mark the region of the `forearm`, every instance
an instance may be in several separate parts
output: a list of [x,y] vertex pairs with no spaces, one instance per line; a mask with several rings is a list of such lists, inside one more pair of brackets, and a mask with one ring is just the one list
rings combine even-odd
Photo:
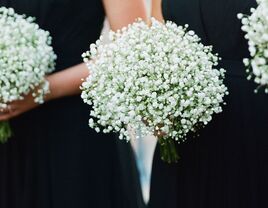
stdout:
[[162,0],[152,0],[152,15],[151,13],[152,17],[153,17],[160,21],[164,21],[163,15],[162,12]]
[[89,71],[86,66],[87,65],[83,63],[69,68],[65,70],[58,72],[48,76],[47,79],[50,85],[50,93],[46,96],[45,100],[47,101],[63,97],[75,95],[80,93],[80,87],[82,83],[82,79],[84,79],[89,75]]

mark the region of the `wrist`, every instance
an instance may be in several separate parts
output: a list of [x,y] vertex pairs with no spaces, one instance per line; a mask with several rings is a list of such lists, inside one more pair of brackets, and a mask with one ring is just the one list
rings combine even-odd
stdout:
[[55,99],[54,90],[52,88],[51,82],[51,78],[52,77],[48,76],[46,77],[46,81],[48,85],[48,91],[44,96],[44,101],[47,102]]

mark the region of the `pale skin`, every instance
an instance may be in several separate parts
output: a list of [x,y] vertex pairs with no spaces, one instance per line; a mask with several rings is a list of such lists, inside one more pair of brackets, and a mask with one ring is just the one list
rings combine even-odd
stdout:
[[[82,83],[82,79],[86,78],[90,73],[85,64],[81,62],[81,64],[71,67],[59,72],[53,74],[47,77],[50,84],[50,92],[45,98],[45,102],[47,102],[64,97],[76,95],[80,93],[80,87]],[[145,5],[143,0],[103,0],[103,4],[106,12],[106,15],[110,24],[112,30],[117,30],[135,21],[138,17],[146,20],[146,12]],[[39,105],[34,102],[33,98],[30,93],[22,100],[9,103],[7,108],[1,109],[0,117],[0,121],[4,121],[9,120],[13,118],[31,110],[39,106]]]

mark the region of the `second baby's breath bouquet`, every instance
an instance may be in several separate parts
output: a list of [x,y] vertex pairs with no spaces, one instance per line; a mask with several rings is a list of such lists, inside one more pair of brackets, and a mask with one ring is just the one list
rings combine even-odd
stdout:
[[83,54],[84,60],[87,64],[91,74],[82,85],[82,97],[85,103],[92,105],[91,118],[88,124],[98,132],[102,130],[105,134],[112,131],[120,133],[120,139],[130,139],[129,127],[140,131],[142,135],[153,134],[158,138],[161,148],[162,159],[168,162],[176,162],[178,158],[174,143],[179,143],[185,140],[188,133],[196,131],[197,126],[205,125],[212,120],[212,114],[222,112],[221,104],[227,91],[223,83],[224,71],[215,69],[219,58],[212,53],[212,48],[202,45],[197,35],[192,31],[187,31],[187,27],[178,26],[172,22],[162,23],[152,18],[151,26],[140,20],[117,32],[110,32],[110,44],[104,44],[102,37],[94,44],[90,45],[90,51]]

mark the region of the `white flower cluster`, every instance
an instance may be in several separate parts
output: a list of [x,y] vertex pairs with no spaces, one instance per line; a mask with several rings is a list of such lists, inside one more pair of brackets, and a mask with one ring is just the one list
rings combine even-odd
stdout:
[[212,48],[202,45],[197,35],[192,31],[187,32],[187,27],[178,26],[170,21],[164,24],[152,18],[152,25],[148,26],[144,21],[140,20],[117,32],[110,32],[109,38],[111,42],[104,45],[102,37],[94,44],[90,45],[90,50],[82,55],[87,64],[91,74],[82,85],[82,97],[85,103],[92,105],[91,118],[88,124],[98,132],[103,128],[104,134],[113,131],[120,133],[120,139],[131,139],[127,129],[129,125],[134,129],[140,129],[143,135],[155,132],[160,134],[165,132],[165,138],[171,138],[179,142],[184,141],[186,135],[191,131],[195,131],[197,125],[210,123],[213,113],[219,113],[223,110],[220,105],[223,101],[223,97],[227,93],[227,89],[223,83],[224,71],[215,69],[219,58],[211,53]]
[[[258,6],[256,9],[252,8],[251,11],[251,15],[249,16],[241,14],[238,14],[238,18],[242,20],[242,30],[246,33],[245,38],[248,39],[249,49],[251,58],[244,59],[244,64],[249,68],[248,71],[250,74],[248,78],[251,79],[254,74],[254,79],[256,83],[266,87],[266,91],[268,94],[268,0],[257,0]],[[250,73],[251,69],[253,71]]]
[[[45,75],[53,71],[54,69],[56,56],[53,51],[53,48],[50,46],[51,42],[51,37],[49,36],[49,32],[40,29],[38,25],[34,23],[34,19],[30,17],[27,18],[23,15],[16,14],[13,8],[0,7],[0,83],[0,101],[2,108],[7,103],[17,100],[22,99],[24,95],[34,91],[33,95],[35,98],[35,102],[42,103],[43,101],[43,97],[49,90],[49,86],[45,79]],[[37,88],[38,86],[38,90],[34,90]]]

